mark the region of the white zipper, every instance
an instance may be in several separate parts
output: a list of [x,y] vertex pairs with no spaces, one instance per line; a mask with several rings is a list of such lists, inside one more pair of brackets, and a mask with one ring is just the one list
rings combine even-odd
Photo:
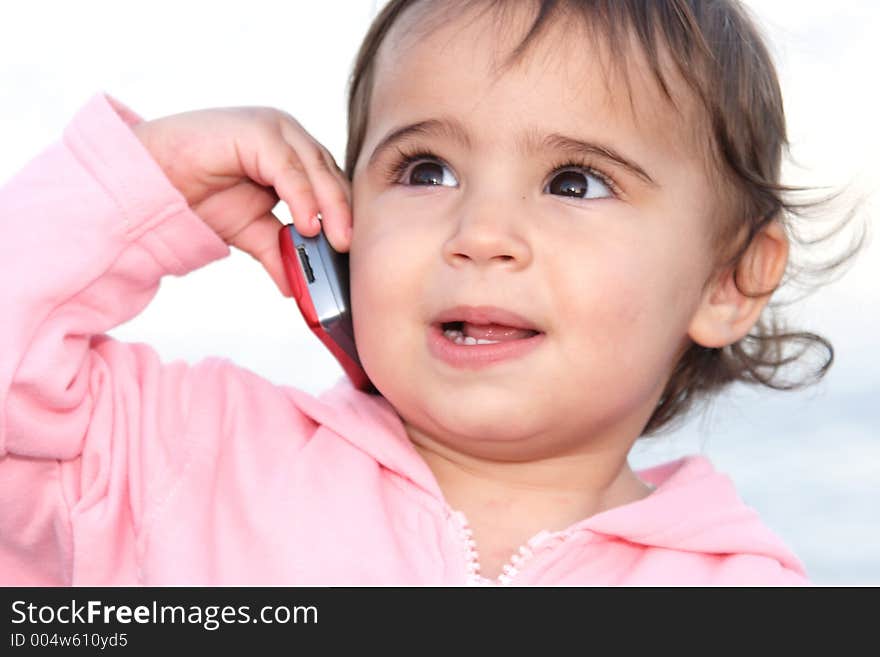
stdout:
[[552,532],[545,530],[539,532],[518,548],[502,568],[502,573],[494,580],[480,574],[480,566],[479,555],[473,533],[465,514],[461,511],[451,509],[450,513],[456,524],[460,539],[464,546],[467,576],[465,585],[472,586],[505,586],[510,585],[520,572],[524,566],[535,554],[539,549],[552,539],[564,540],[573,532],[567,531]]

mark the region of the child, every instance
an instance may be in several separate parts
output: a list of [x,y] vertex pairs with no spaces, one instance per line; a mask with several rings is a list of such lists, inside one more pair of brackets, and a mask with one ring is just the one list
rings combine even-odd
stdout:
[[[786,131],[775,73],[760,39],[734,0],[554,2],[392,0],[376,19],[360,51],[351,82],[349,139],[344,172],[291,116],[268,108],[205,110],[144,122],[114,99],[99,94],[76,115],[60,140],[21,171],[0,193],[4,285],[0,388],[0,571],[4,585],[551,584],[806,584],[804,567],[738,498],[729,480],[699,455],[635,473],[626,458],[635,440],[681,419],[693,401],[739,379],[771,385],[786,337],[762,315],[788,263],[787,209],[777,180]],[[103,333],[141,312],[166,274],[182,275],[225,256],[232,244],[257,258],[286,296],[273,207],[279,198],[290,206],[298,231],[312,237],[322,228],[336,250],[350,252],[352,305],[359,355],[380,397],[358,392],[345,379],[318,397],[270,383],[224,359],[162,364],[149,346],[116,342]]]

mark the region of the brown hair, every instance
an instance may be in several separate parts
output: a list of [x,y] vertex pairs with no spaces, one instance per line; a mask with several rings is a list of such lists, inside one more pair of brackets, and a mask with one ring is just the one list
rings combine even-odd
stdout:
[[[634,35],[663,94],[675,106],[669,80],[661,62],[667,52],[678,74],[700,105],[705,130],[709,131],[713,168],[723,182],[725,211],[713,236],[718,258],[717,273],[733,273],[734,284],[746,296],[760,297],[777,291],[743,292],[737,279],[738,266],[755,237],[770,221],[779,220],[789,240],[808,247],[834,236],[856,214],[853,209],[835,229],[811,241],[799,236],[796,219],[807,219],[810,210],[824,205],[837,195],[810,202],[796,202],[792,197],[806,189],[780,185],[781,161],[788,147],[781,91],[770,55],[755,25],[738,0],[532,0],[538,11],[528,32],[512,53],[508,63],[516,62],[553,19],[580,16],[580,23],[606,40],[612,52],[626,52],[629,37]],[[674,366],[658,404],[642,432],[642,437],[679,424],[697,400],[706,399],[735,381],[758,384],[779,390],[797,389],[819,382],[833,363],[834,349],[827,339],[808,331],[787,331],[776,310],[787,303],[769,302],[749,334],[733,344],[713,349],[692,342]],[[350,181],[364,142],[378,50],[400,15],[423,0],[390,0],[376,17],[359,49],[349,83],[348,109],[349,117],[345,172]],[[790,283],[798,276],[814,275],[817,281],[843,264],[859,251],[866,238],[865,230],[850,249],[830,261],[808,266],[789,260],[785,273]],[[778,378],[781,367],[803,363],[812,349],[821,351],[821,362],[797,380],[783,381]],[[482,0],[486,7],[504,9],[509,0]],[[442,15],[461,16],[455,10]]]

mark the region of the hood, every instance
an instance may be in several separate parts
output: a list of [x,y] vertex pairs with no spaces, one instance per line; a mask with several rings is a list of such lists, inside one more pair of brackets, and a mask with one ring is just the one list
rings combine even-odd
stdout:
[[655,491],[641,500],[600,513],[588,519],[587,523],[593,531],[623,538],[634,543],[708,554],[750,554],[774,559],[787,568],[806,576],[805,567],[780,538],[763,523],[758,513],[741,500],[730,477],[717,471],[704,455],[692,455],[637,472],[642,480],[657,487]]
[[[717,471],[705,456],[693,455],[636,472],[642,480],[657,488],[643,499],[596,514],[577,523],[568,529],[585,529],[636,544],[709,554],[751,554],[775,559],[785,567],[806,576],[803,565],[778,536],[763,524],[757,512],[742,501],[729,477]],[[375,459],[385,467],[406,478],[445,504],[445,499],[430,468],[413,446],[396,411],[384,397],[364,393],[354,388],[344,376],[333,386],[316,397],[295,388],[286,388],[295,404],[305,413]]]

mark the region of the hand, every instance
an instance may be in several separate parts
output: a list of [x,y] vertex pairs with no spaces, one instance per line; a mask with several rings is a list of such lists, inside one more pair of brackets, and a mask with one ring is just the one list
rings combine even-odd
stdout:
[[348,252],[351,239],[351,185],[328,151],[304,130],[292,116],[270,107],[211,109],[187,112],[137,124],[132,129],[172,183],[184,196],[192,209],[228,244],[248,253],[263,265],[283,295],[293,296],[283,270],[277,234],[283,223],[271,212],[280,198],[289,206],[296,230],[307,237],[315,237],[322,228],[315,216],[320,212],[326,237],[337,252]]

